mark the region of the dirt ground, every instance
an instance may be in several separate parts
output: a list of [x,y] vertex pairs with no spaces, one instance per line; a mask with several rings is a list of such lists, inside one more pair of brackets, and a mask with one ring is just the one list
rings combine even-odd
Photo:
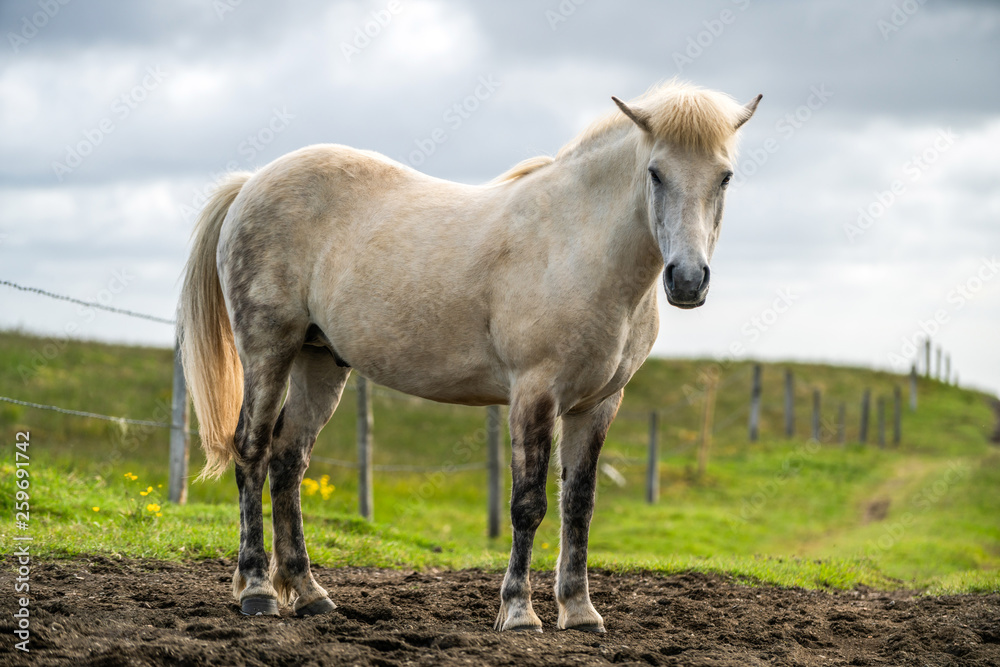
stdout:
[[535,609],[546,625],[544,634],[500,634],[491,630],[502,575],[472,571],[419,573],[371,569],[315,569],[318,580],[329,589],[339,609],[324,616],[300,620],[284,610],[281,617],[244,618],[228,594],[233,563],[223,560],[181,563],[96,557],[32,565],[30,655],[13,649],[14,575],[8,559],[1,575],[0,664],[65,665],[420,665],[588,665],[605,663],[659,665],[1000,665],[1000,595],[916,598],[906,594],[857,591],[834,594],[812,591],[749,587],[702,575],[615,574],[591,572],[592,599],[606,620],[607,635],[556,631],[552,572],[533,573]]

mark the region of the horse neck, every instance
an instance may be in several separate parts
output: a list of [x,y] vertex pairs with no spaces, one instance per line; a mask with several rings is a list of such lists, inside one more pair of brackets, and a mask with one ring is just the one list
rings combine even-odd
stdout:
[[595,279],[612,283],[623,296],[635,304],[652,288],[663,267],[663,259],[648,221],[647,188],[648,150],[644,148],[637,129],[617,129],[602,137],[597,137],[561,156],[552,164],[556,190],[564,202],[576,202],[575,206],[563,206],[561,220],[553,210],[555,222],[561,227],[560,233],[578,236],[580,245],[590,248],[599,261],[594,262]]

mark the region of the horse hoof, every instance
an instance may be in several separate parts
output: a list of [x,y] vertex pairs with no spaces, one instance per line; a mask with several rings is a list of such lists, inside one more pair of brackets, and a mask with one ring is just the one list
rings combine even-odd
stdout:
[[298,617],[306,617],[320,615],[334,610],[337,606],[328,598],[321,598],[299,609],[295,612]]
[[247,597],[241,603],[241,613],[246,616],[278,616],[278,611],[277,599],[268,597]]
[[543,628],[536,626],[520,626],[506,629],[505,632],[528,633],[534,632],[535,633],[543,633]]
[[595,633],[600,634],[605,634],[606,631],[603,625],[593,624],[585,624],[564,628],[567,630],[572,630]]

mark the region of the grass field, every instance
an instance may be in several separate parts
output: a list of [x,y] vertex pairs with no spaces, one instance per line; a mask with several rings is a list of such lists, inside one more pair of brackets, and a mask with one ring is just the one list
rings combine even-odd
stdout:
[[[591,538],[591,565],[619,569],[716,571],[752,581],[811,587],[911,588],[932,591],[1000,591],[1000,448],[988,442],[996,421],[991,396],[920,380],[918,411],[904,409],[902,445],[881,449],[875,446],[874,416],[868,446],[857,445],[861,392],[889,398],[905,378],[862,369],[814,365],[765,364],[761,441],[749,444],[746,432],[751,370],[750,363],[650,359],[630,383],[623,408],[610,433],[603,457],[626,478],[622,488],[602,474]],[[0,507],[13,517],[15,433],[30,430],[31,525],[37,554],[51,558],[88,552],[179,559],[235,555],[238,542],[236,491],[231,472],[217,482],[192,484],[187,506],[165,503],[167,432],[0,403],[0,431],[6,444],[0,458]],[[357,520],[354,471],[314,460],[302,491],[307,539],[314,562],[330,565],[504,568],[510,544],[509,527],[498,541],[486,539],[486,471],[375,474],[375,523]],[[49,340],[8,332],[0,334],[0,395],[91,412],[166,421],[170,397],[171,350]],[[428,403],[383,390],[375,396],[375,463],[439,466],[483,461],[485,410]],[[350,390],[316,445],[316,457],[354,460],[355,403]],[[649,411],[661,411],[660,502],[651,506],[643,501]],[[706,475],[695,474],[706,375],[720,377],[712,444]],[[550,474],[550,510],[535,539],[534,567],[552,568],[558,546],[557,485]],[[796,437],[783,437],[783,375],[789,367],[796,374]],[[822,390],[824,426],[820,442],[809,441],[809,407],[816,388]],[[846,446],[838,443],[832,420],[841,401],[847,408]],[[200,452],[192,450],[192,472],[201,468]],[[13,533],[9,520],[3,529],[5,540]]]

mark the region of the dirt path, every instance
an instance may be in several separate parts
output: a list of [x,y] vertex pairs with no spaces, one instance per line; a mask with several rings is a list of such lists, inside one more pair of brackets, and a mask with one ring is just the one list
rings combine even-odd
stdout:
[[808,538],[798,535],[790,536],[786,542],[775,544],[772,552],[793,554],[805,558],[821,558],[831,544],[843,543],[843,539],[863,525],[883,521],[894,511],[914,492],[945,471],[948,462],[915,458],[909,458],[898,463],[890,477],[857,498],[855,521],[834,527],[830,526],[825,532]]
[[209,561],[177,564],[154,561],[121,561],[97,557],[34,565],[31,574],[32,606],[30,656],[13,650],[13,577],[10,559],[1,572],[0,664],[46,665],[376,665],[589,665],[610,663],[664,665],[1000,665],[1000,595],[923,598],[863,591],[833,594],[811,591],[748,587],[701,575],[612,574],[596,571],[591,578],[592,596],[608,627],[606,636],[556,631],[551,572],[534,575],[536,610],[547,626],[543,635],[493,633],[501,575],[474,571],[417,573],[369,569],[316,569],[317,577],[331,592],[339,607],[332,613],[318,618],[244,618],[227,595],[233,562]]

